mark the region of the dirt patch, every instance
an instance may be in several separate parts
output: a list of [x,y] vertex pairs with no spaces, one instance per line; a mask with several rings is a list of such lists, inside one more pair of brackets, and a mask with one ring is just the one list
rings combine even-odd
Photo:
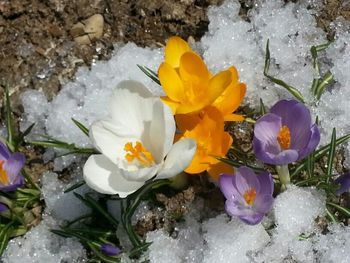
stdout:
[[[207,29],[208,21],[206,14],[207,6],[221,2],[218,0],[206,0],[202,1],[188,0],[173,1],[165,0],[161,1],[151,0],[134,0],[130,1],[124,0],[79,0],[75,1],[61,0],[42,1],[38,0],[9,0],[0,2],[0,79],[1,83],[7,84],[15,98],[26,88],[43,90],[49,98],[53,97],[59,90],[64,81],[73,77],[77,67],[83,65],[91,65],[94,61],[110,59],[113,49],[113,43],[132,41],[139,45],[154,47],[162,45],[169,36],[176,35],[186,38],[192,36],[198,40]],[[89,45],[80,45],[74,42],[70,32],[74,24],[95,14],[101,14],[104,19],[104,32],[102,38]]]

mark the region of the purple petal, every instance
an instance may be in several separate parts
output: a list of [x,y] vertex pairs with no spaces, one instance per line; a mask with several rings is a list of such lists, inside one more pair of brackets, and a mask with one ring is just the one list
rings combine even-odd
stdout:
[[121,249],[116,246],[115,246],[111,244],[103,244],[100,249],[101,249],[101,252],[109,256],[115,256],[121,253]]
[[13,181],[10,185],[4,186],[0,186],[0,191],[7,192],[11,192],[16,190],[24,185],[24,177],[22,175],[18,175],[15,179],[15,181]]
[[247,224],[251,225],[255,225],[261,222],[264,216],[264,214],[258,213],[254,213],[254,214],[242,216],[239,216],[240,219]]
[[282,119],[282,124],[287,126],[289,128],[291,136],[291,143],[290,148],[299,150],[305,147],[308,143],[310,139],[311,133],[310,129],[311,125],[311,115],[309,109],[305,105],[301,103],[296,103],[289,111],[289,113],[285,119]]
[[298,101],[291,99],[293,100],[281,100],[276,103],[272,108],[271,106],[270,112],[279,116],[283,119],[286,119],[287,117],[290,113],[290,109],[295,105],[299,103]]
[[273,157],[274,165],[284,165],[297,161],[299,156],[298,152],[295,150],[289,149],[283,151],[277,155]]
[[294,162],[298,159],[299,155],[297,151],[289,149],[278,153],[271,153],[266,146],[260,141],[254,137],[253,142],[254,153],[258,159],[265,163],[275,165],[283,165],[288,164]]
[[274,199],[273,199],[272,195],[267,194],[267,195],[260,194],[258,195],[257,195],[253,206],[253,210],[259,213],[264,214],[271,210],[273,203]]
[[270,145],[270,147],[275,148],[276,152],[275,153],[279,152],[280,147],[279,147],[277,139],[277,136],[282,126],[282,121],[280,117],[274,114],[269,113],[265,115],[259,119],[257,121],[254,128],[254,138],[255,138],[263,143],[263,144]]
[[4,166],[4,168],[6,171],[9,177],[10,181],[11,182],[16,179],[16,178],[19,174],[25,163],[25,156],[21,153],[15,153],[10,156],[10,157],[6,162]]
[[311,135],[307,146],[299,152],[299,156],[298,160],[304,159],[307,156],[316,149],[320,141],[320,133],[317,125],[315,123],[311,128]]
[[272,175],[268,172],[263,172],[259,174],[258,173],[257,177],[259,181],[260,185],[260,190],[258,194],[267,195],[271,195],[272,197],[274,186]]
[[0,143],[0,160],[6,160],[10,157],[10,153],[11,154],[6,145],[1,142]]
[[0,212],[2,212],[8,210],[8,207],[5,205],[1,203],[0,204]]
[[237,170],[234,177],[234,182],[238,191],[239,191],[242,196],[248,191],[252,189],[255,189],[257,193],[258,192],[260,191],[260,184],[258,179],[256,175],[253,170],[247,167],[243,166],[242,166],[237,169]]
[[223,194],[227,200],[232,200],[233,198],[233,194],[235,191],[233,183],[233,175],[229,174],[223,174],[220,176],[219,183],[220,189]]
[[340,187],[336,190],[336,194],[339,195],[340,195],[346,192],[350,189],[350,173],[345,173],[347,174],[342,175],[335,180],[335,183],[340,185]]

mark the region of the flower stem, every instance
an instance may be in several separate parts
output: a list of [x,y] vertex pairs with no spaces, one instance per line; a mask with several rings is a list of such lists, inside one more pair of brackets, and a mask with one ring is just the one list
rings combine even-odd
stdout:
[[280,181],[282,185],[282,189],[285,189],[288,184],[290,184],[290,176],[289,172],[288,165],[283,165],[281,166],[276,166],[276,170],[278,174]]

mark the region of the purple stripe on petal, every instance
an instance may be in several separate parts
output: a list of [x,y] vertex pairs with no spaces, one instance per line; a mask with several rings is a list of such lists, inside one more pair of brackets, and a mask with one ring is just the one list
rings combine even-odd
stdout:
[[10,153],[6,145],[1,142],[0,143],[0,160],[6,160],[10,157]]
[[273,199],[272,195],[271,195],[265,194],[267,195],[257,195],[256,200],[253,207],[254,211],[264,214],[271,210],[273,203],[274,199]]
[[243,195],[244,195],[246,191],[248,191],[252,189],[255,189],[257,193],[258,192],[260,191],[260,184],[258,179],[256,175],[253,170],[247,167],[242,166],[237,169],[235,179],[236,186],[239,192]]
[[10,157],[6,162],[4,166],[4,168],[6,171],[9,177],[11,183],[17,177],[23,167],[25,163],[25,156],[21,153],[15,153],[10,156]]
[[115,256],[121,253],[121,249],[114,245],[110,244],[103,244],[100,249],[101,249],[101,252],[109,256]]
[[285,150],[280,153],[274,157],[274,165],[284,165],[297,161],[299,156],[298,152],[296,150],[288,149],[290,150]]
[[336,194],[339,195],[340,195],[346,192],[350,189],[350,173],[345,173],[347,174],[342,175],[335,180],[335,183],[340,185],[338,189],[336,190]]
[[291,142],[290,149],[300,149],[304,148],[308,144],[311,134],[310,130],[311,124],[311,117],[309,109],[302,103],[298,103],[288,110],[289,114],[284,118],[282,118],[282,125],[286,125],[289,128],[291,136]]
[[232,200],[233,198],[233,193],[234,189],[233,182],[233,175],[229,174],[223,174],[220,176],[219,183],[220,189],[221,191],[224,195],[227,200]]
[[4,186],[0,186],[0,190],[4,192],[11,192],[16,190],[24,185],[24,177],[22,175],[18,175],[15,180],[15,181],[10,184],[11,185]]
[[320,133],[317,125],[315,123],[311,128],[311,135],[307,146],[299,152],[299,156],[298,160],[300,160],[304,158],[314,151],[318,145],[320,141]]
[[270,112],[279,116],[283,119],[287,118],[287,117],[290,113],[290,109],[295,105],[299,103],[298,101],[291,99],[293,100],[282,100],[278,101],[275,105],[271,107]]
[[254,137],[263,142],[266,144],[272,144],[270,145],[278,144],[277,140],[277,136],[281,127],[282,127],[282,121],[280,117],[274,114],[269,113],[265,115],[259,119],[257,121],[254,128]]
[[1,203],[0,204],[0,212],[2,212],[8,210],[8,207],[5,205]]
[[267,194],[272,196],[274,188],[274,184],[273,181],[272,176],[269,172],[261,172],[257,177],[259,181],[260,185],[260,189],[259,194]]

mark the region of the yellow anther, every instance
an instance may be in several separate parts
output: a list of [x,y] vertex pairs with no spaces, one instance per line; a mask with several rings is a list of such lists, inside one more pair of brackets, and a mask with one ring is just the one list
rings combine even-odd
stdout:
[[256,191],[253,187],[253,189],[251,189],[245,192],[243,196],[246,202],[249,206],[252,206],[253,205],[256,198]]
[[283,150],[289,149],[291,141],[291,136],[290,131],[288,127],[284,125],[285,126],[282,126],[277,136],[277,140],[279,144]]
[[148,167],[153,165],[154,163],[154,158],[152,154],[143,146],[141,142],[137,141],[134,147],[132,142],[127,142],[124,147],[124,149],[127,153],[126,152],[125,158],[128,162],[132,162],[136,159],[142,166]]
[[4,185],[8,185],[9,183],[9,179],[7,173],[4,169],[3,167],[4,163],[4,161],[2,160],[0,160],[0,184]]

